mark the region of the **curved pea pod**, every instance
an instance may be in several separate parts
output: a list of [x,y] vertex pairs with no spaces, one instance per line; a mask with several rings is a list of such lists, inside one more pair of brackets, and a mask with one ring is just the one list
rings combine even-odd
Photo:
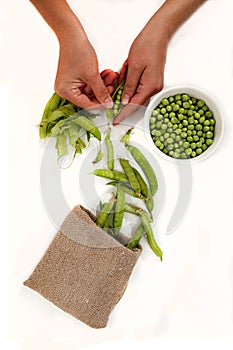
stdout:
[[156,176],[153,169],[145,157],[139,149],[133,146],[128,145],[127,148],[135,160],[141,168],[143,171],[148,180],[150,188],[152,195],[153,195],[157,192],[158,186],[158,184]]
[[148,243],[153,252],[159,257],[162,262],[162,257],[163,255],[161,250],[156,241],[147,215],[144,214],[146,213],[142,213],[141,216],[141,220],[147,239]]
[[54,93],[49,100],[46,105],[44,109],[41,121],[39,125],[39,134],[40,138],[45,138],[47,135],[47,128],[48,120],[47,120],[52,112],[57,108],[58,108],[61,100],[61,97],[56,93]]
[[103,228],[108,217],[108,216],[112,209],[114,204],[114,199],[111,199],[110,201],[104,204],[96,220],[96,225],[102,228]]
[[73,104],[69,103],[69,104],[64,105],[51,112],[47,119],[47,122],[53,122],[63,117],[67,118],[70,117],[75,114],[75,109]]
[[127,245],[127,249],[128,248],[132,250],[137,247],[140,241],[143,236],[145,231],[144,232],[144,228],[142,224],[140,224],[137,228],[133,234],[131,239],[130,240]]
[[121,186],[122,185],[117,185],[117,196],[116,200],[114,217],[113,221],[113,225],[115,232],[116,235],[118,235],[120,231],[122,224],[124,215],[125,199],[125,195],[124,191]]
[[105,138],[105,142],[107,150],[107,161],[109,171],[114,169],[114,150],[112,142],[110,137],[111,129],[109,128]]
[[109,110],[106,110],[107,119],[110,120],[117,115],[118,115],[124,106],[121,102],[121,100],[123,92],[125,81],[124,79],[119,85],[114,92],[112,96],[112,99],[114,103],[113,108]]
[[102,151],[101,144],[101,142],[99,146],[100,146],[100,147],[95,159],[91,162],[95,164],[96,163],[97,163],[103,159],[104,155]]
[[130,138],[131,134],[134,129],[135,128],[130,128],[120,140],[120,142],[126,144],[124,145],[129,145]]
[[114,171],[103,169],[97,169],[95,170],[91,173],[95,175],[113,180],[127,181],[127,178],[125,174],[118,171]]
[[90,120],[87,118],[83,116],[80,116],[75,119],[71,120],[75,123],[86,130],[90,133],[100,141],[101,141],[101,135],[100,131],[96,125]]
[[142,208],[126,203],[125,202],[124,211],[126,212],[137,216],[141,216],[142,212],[143,213],[147,216],[149,221],[151,221],[147,213]]
[[121,158],[119,160],[122,167],[129,182],[131,186],[136,193],[140,193],[141,192],[141,188],[139,183],[136,177],[133,169],[129,163],[129,161],[125,159]]

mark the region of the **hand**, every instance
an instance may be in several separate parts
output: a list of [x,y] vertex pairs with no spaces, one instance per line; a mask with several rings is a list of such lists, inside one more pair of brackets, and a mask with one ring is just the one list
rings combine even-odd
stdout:
[[165,65],[168,40],[164,34],[159,29],[156,33],[156,27],[152,27],[148,24],[134,41],[130,49],[128,57],[123,66],[120,73],[119,81],[126,79],[122,100],[122,103],[126,105],[118,116],[114,120],[113,124],[117,125],[135,111],[138,107],[138,105],[143,105],[148,102],[151,96],[158,92],[163,88],[164,74],[164,69]]
[[[96,108],[96,106],[100,104],[106,108],[111,108],[113,103],[110,94],[112,91],[112,86],[113,82],[117,77],[117,73],[115,73],[110,70],[104,70],[100,76],[98,69],[98,63],[96,54],[91,44],[85,36],[80,38],[80,36],[73,35],[73,37],[65,38],[64,36],[60,42],[60,53],[57,74],[55,82],[55,90],[60,96],[65,98],[80,107],[85,108]],[[110,87],[105,87],[105,82]]]

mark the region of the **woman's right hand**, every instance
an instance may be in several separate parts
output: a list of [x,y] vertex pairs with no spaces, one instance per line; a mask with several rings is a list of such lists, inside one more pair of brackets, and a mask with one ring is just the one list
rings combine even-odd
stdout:
[[[100,74],[98,68],[98,60],[94,49],[85,34],[80,35],[80,31],[76,34],[72,32],[72,34],[67,36],[67,32],[59,39],[60,47],[60,53],[56,78],[55,83],[55,90],[60,96],[65,98],[81,108],[96,108],[96,105],[100,104],[105,108],[111,108],[113,104],[110,94],[112,90],[111,86],[113,82],[117,77],[117,73],[110,70],[106,70]],[[104,85],[107,79],[108,84]],[[110,86],[108,89],[106,85]]]

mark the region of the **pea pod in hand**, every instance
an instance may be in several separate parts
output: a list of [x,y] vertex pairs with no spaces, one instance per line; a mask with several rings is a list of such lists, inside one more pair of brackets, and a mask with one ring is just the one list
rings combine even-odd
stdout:
[[83,116],[80,116],[75,119],[71,120],[75,123],[89,132],[94,136],[100,141],[101,141],[101,135],[100,131],[96,125],[89,119]]

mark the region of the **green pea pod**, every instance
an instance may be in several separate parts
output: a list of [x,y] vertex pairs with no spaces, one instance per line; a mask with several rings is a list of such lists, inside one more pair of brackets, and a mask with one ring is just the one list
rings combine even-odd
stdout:
[[59,158],[67,154],[68,153],[67,144],[67,139],[65,134],[59,134],[57,137],[57,139],[55,147],[57,149],[58,157]]
[[146,158],[145,157],[139,149],[133,146],[126,146],[129,151],[135,160],[139,165],[143,171],[148,180],[150,188],[152,195],[153,195],[156,193],[158,188],[158,184],[156,176],[153,169]]
[[134,129],[135,128],[130,128],[120,140],[120,142],[126,144],[124,145],[129,145],[130,138],[131,134]]
[[144,234],[144,229],[142,224],[140,224],[137,228],[133,234],[131,239],[130,240],[127,245],[127,249],[128,248],[132,250],[137,247],[140,241]]
[[116,235],[118,235],[120,231],[122,225],[124,214],[125,198],[125,194],[121,186],[122,185],[117,185],[117,196],[115,208],[114,219],[114,225],[113,225],[115,232]]
[[95,159],[91,162],[95,164],[96,163],[97,163],[103,159],[104,155],[101,148],[101,142],[99,145],[100,147]]
[[143,211],[143,209],[139,207],[137,207],[133,205],[126,203],[125,204],[124,211],[131,214],[138,216],[140,216]]
[[107,218],[113,207],[114,201],[114,199],[111,199],[111,200],[103,205],[103,207],[100,212],[96,220],[96,225],[102,228],[103,228]]
[[120,158],[120,163],[130,184],[136,193],[140,193],[141,191],[140,185],[136,177],[133,169],[129,163],[129,161],[122,158]]
[[133,170],[138,182],[139,182],[141,190],[142,195],[147,198],[148,198],[149,192],[148,186],[147,185],[143,178],[139,172],[136,168],[133,168]]
[[73,123],[70,123],[69,126],[68,130],[69,136],[69,144],[72,146],[74,146],[76,142],[79,137],[79,131],[78,126]]
[[57,108],[58,108],[61,98],[60,97],[57,93],[54,93],[49,100],[46,105],[44,109],[41,121],[39,125],[39,134],[40,138],[45,138],[47,135],[47,129],[48,119],[51,113]]
[[113,180],[127,181],[127,178],[125,174],[118,171],[114,171],[103,169],[97,169],[95,170],[91,173],[95,175]]
[[52,130],[48,130],[48,134],[49,133],[51,137],[57,137],[58,135],[59,134],[60,134],[62,130],[62,126],[64,126],[65,122],[65,120],[61,120],[55,124],[51,129]]
[[89,132],[100,141],[101,141],[101,135],[100,131],[96,125],[90,120],[87,118],[83,116],[80,116],[75,119],[73,119],[73,123],[74,121],[75,123]]
[[52,122],[61,118],[62,117],[66,117],[66,118],[70,117],[75,114],[75,109],[73,104],[66,104],[68,105],[63,105],[63,106],[57,109],[50,113],[50,114],[47,119],[47,122]]
[[117,115],[118,115],[124,106],[123,105],[121,102],[121,100],[123,92],[125,81],[124,79],[119,85],[114,92],[112,96],[112,99],[114,103],[113,108],[110,110],[106,110],[106,115],[108,120],[110,120]]
[[156,241],[147,215],[144,214],[146,213],[142,213],[141,216],[141,220],[144,230],[146,234],[147,240],[149,244],[149,245],[152,250],[160,259],[162,262],[162,255],[163,255],[161,250]]
[[107,161],[109,171],[114,169],[114,151],[112,142],[110,137],[111,129],[109,128],[105,138],[105,142],[107,150]]

